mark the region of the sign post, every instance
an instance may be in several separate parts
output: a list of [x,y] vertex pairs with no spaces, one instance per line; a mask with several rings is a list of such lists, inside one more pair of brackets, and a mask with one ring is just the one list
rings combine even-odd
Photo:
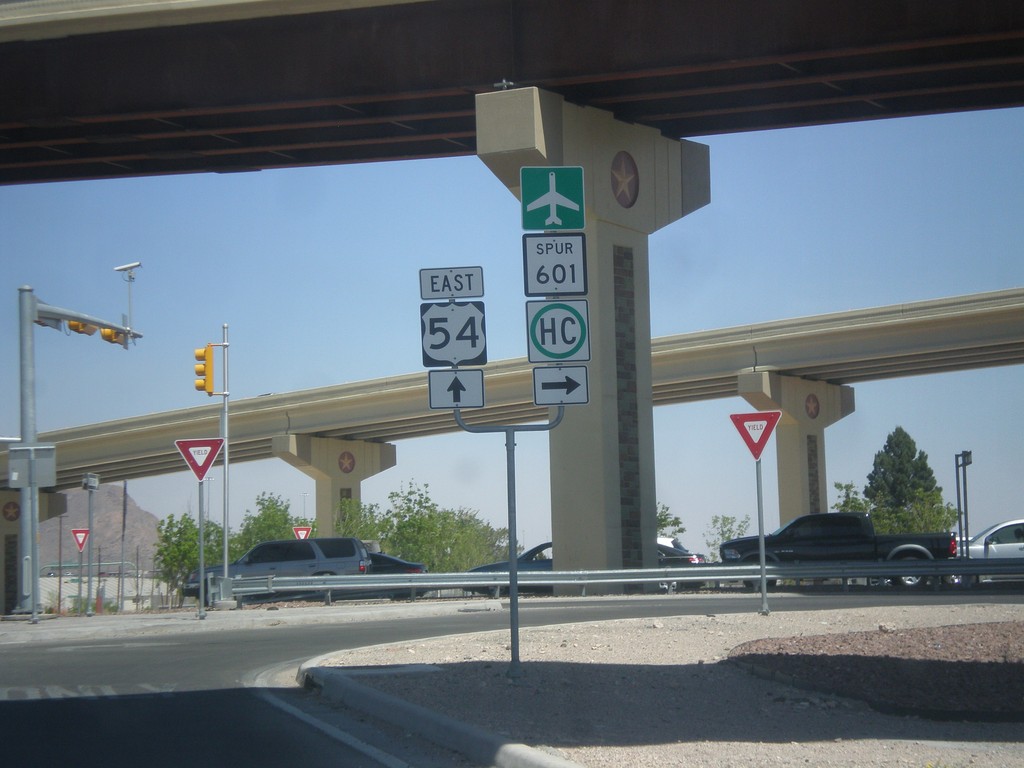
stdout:
[[82,580],[83,555],[85,544],[89,537],[90,529],[72,529],[72,534],[78,550],[79,554],[78,587],[78,596],[77,598],[79,615],[83,612],[82,595]]
[[765,551],[761,455],[782,414],[781,411],[764,411],[750,414],[734,414],[730,416],[731,420],[753,456],[756,466],[756,482],[760,571],[761,615],[770,614],[767,601],[766,556]]
[[175,441],[175,445],[198,481],[198,494],[199,584],[199,620],[206,619],[205,604],[206,599],[205,588],[206,578],[204,556],[204,482],[206,475],[215,462],[225,442],[223,438],[207,438],[205,439],[184,439]]

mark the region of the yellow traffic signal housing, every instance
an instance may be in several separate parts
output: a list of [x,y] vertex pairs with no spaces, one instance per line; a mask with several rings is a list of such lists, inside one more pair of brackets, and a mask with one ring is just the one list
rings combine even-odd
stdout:
[[124,333],[112,328],[101,328],[100,331],[102,339],[107,342],[121,345],[127,347]]
[[196,391],[203,391],[212,396],[214,392],[214,379],[213,348],[213,344],[208,344],[203,348],[198,348],[194,350],[194,355],[197,362],[194,367],[196,378],[194,384]]
[[88,335],[92,335],[97,331],[97,326],[78,321],[68,321],[67,325],[69,330],[76,333]]

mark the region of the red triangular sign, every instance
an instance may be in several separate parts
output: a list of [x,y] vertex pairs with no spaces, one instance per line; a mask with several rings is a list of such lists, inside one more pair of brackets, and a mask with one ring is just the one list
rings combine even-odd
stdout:
[[210,438],[206,439],[188,439],[176,440],[175,444],[186,463],[192,471],[199,482],[203,481],[207,473],[214,463],[224,443],[224,438]]
[[293,529],[294,534],[297,539],[303,540],[308,538],[311,532],[311,527],[307,526],[294,526]]
[[79,552],[82,553],[85,545],[89,537],[90,532],[89,529],[72,529],[72,534]]
[[732,414],[730,418],[749,449],[755,460],[760,460],[761,455],[782,415],[782,411],[764,411],[747,414]]

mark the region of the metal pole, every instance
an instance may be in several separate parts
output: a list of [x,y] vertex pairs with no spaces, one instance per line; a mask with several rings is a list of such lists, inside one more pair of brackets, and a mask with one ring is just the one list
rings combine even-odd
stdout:
[[228,326],[226,322],[223,326],[223,365],[222,396],[223,406],[221,420],[221,435],[223,439],[223,467],[224,471],[223,484],[223,576],[226,580],[229,576],[229,442],[229,389],[228,366]]
[[[964,535],[965,545],[969,538],[969,520],[968,503],[967,480],[967,468],[972,462],[972,451],[966,451],[962,453],[963,475],[963,497],[964,519]],[[967,557],[970,558],[969,547],[965,547],[967,550]]]
[[[34,339],[33,334],[33,324],[35,317],[36,301],[31,287],[23,286],[19,288],[20,397],[21,442],[26,445],[33,445],[36,441]],[[19,520],[19,559],[21,566],[18,570],[19,613],[33,613],[35,599],[32,584],[31,572],[35,565],[32,553],[33,529],[33,488],[29,487],[20,489],[21,516]]]
[[515,429],[510,427],[505,430],[506,444],[507,495],[509,540],[509,562],[510,584],[509,589],[510,609],[511,659],[508,677],[517,678],[522,676],[519,647],[518,581],[518,544],[516,534],[516,487],[515,464]]
[[961,454],[955,454],[955,472],[956,492],[958,523],[958,531],[960,535],[960,540],[959,545],[961,549],[958,553],[958,557],[962,559],[966,559],[968,550],[967,539],[964,532],[964,525],[961,490]]
[[93,532],[94,516],[94,484],[90,482],[88,486],[88,522],[89,534],[87,542],[88,556],[88,574],[86,604],[86,616],[90,617],[94,615],[93,606],[93,542],[94,536]]
[[760,576],[761,604],[760,615],[766,615],[770,613],[767,600],[766,557],[764,525],[762,481],[761,459],[756,459],[756,477],[759,544]]
[[127,512],[127,480],[123,480],[123,485],[122,508],[122,519],[121,538],[120,557],[121,563],[119,569],[118,594],[118,611],[123,614],[124,602],[124,575],[125,553],[126,518]]
[[556,414],[547,424],[521,425],[469,425],[463,419],[459,408],[454,409],[455,420],[463,430],[473,433],[482,433],[503,432],[506,436],[507,495],[509,532],[509,577],[511,653],[511,661],[507,676],[513,679],[522,676],[519,655],[518,577],[517,542],[516,538],[515,451],[514,432],[519,431],[548,431],[559,425],[564,416],[565,408],[559,405]]
[[198,618],[201,620],[206,618],[205,605],[205,584],[206,580],[204,556],[204,529],[205,525],[204,514],[204,481],[200,480],[198,484],[198,534],[199,556],[199,568],[198,572],[199,582],[199,607]]

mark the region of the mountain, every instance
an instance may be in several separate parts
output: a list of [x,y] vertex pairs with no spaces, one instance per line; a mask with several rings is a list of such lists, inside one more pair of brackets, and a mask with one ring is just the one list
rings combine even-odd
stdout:
[[[40,522],[39,559],[41,567],[58,562],[59,550],[64,563],[78,563],[78,552],[71,529],[88,528],[88,492],[82,489],[74,489],[64,492],[67,499],[67,512],[59,517]],[[92,542],[94,562],[116,562],[120,560],[121,548],[123,484],[103,484],[94,492],[93,507],[93,529],[90,536]],[[151,570],[157,541],[157,518],[137,505],[129,494],[125,519],[125,560],[134,564],[138,559],[141,569]]]

